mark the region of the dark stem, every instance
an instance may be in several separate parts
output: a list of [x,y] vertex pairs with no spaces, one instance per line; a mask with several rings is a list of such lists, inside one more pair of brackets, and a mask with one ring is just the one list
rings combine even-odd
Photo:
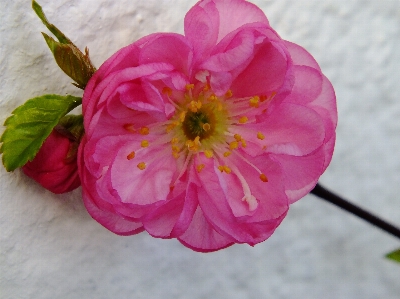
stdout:
[[353,204],[333,193],[329,191],[323,187],[318,183],[315,187],[310,193],[315,195],[353,214],[359,217],[373,225],[374,225],[400,239],[400,229],[385,221],[372,214]]

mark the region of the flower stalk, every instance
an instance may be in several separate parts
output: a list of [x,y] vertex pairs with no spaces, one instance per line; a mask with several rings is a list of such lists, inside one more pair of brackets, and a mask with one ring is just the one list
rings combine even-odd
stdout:
[[326,189],[318,183],[315,187],[310,193],[315,195],[355,215],[375,226],[396,237],[400,239],[400,228],[397,227],[385,221],[373,214],[353,204],[337,195]]

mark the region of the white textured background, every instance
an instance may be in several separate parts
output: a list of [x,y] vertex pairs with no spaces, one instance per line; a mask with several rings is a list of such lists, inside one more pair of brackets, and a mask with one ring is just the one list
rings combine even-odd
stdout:
[[[237,245],[215,253],[203,254],[190,251],[175,240],[152,239],[146,232],[136,236],[121,237],[114,235],[92,220],[82,204],[79,190],[58,197],[45,190],[18,171],[9,174],[1,167],[0,177],[0,298],[50,298],[119,298],[190,298],[371,298],[400,299],[400,266],[383,259],[383,254],[400,246],[399,241],[329,204],[309,195],[293,205],[286,219],[269,240],[254,247]],[[332,163],[322,178],[323,184],[368,209],[400,225],[400,0],[254,0],[266,13],[272,25],[284,38],[301,44],[313,54],[336,89],[339,113],[336,149]],[[183,16],[195,0],[39,0],[49,19],[56,24],[80,47],[89,46],[93,62],[98,66],[117,50],[144,35],[157,31],[183,32]],[[0,0],[0,122],[4,121],[12,110],[29,98],[47,93],[81,95],[70,83],[70,79],[59,71],[40,33],[46,30],[30,8],[30,0]]]

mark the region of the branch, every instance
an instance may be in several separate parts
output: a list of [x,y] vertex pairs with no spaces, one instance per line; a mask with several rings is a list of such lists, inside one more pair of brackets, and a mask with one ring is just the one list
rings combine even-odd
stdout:
[[329,191],[323,187],[318,183],[315,187],[310,193],[315,195],[343,209],[359,217],[373,225],[374,225],[400,239],[400,229],[385,221],[372,214],[361,208],[353,204],[333,193]]

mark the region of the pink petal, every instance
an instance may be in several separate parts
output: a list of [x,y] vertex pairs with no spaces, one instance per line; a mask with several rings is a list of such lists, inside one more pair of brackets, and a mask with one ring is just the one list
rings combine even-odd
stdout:
[[270,94],[271,92],[275,92],[283,85],[286,78],[289,63],[287,59],[286,54],[276,43],[266,42],[257,47],[254,57],[251,62],[246,68],[233,82],[231,88],[235,97],[243,97],[266,94]]
[[289,51],[294,65],[304,66],[308,66],[320,71],[320,68],[318,64],[311,54],[302,47],[294,43],[287,41],[285,41],[285,45]]
[[[286,155],[271,155],[271,158],[278,162],[281,166],[284,174],[284,180],[285,188],[291,195],[289,198],[291,203],[299,199],[309,193],[314,186],[325,169],[324,167],[325,159],[324,147],[322,145],[321,148],[308,155],[299,157]],[[294,194],[293,191],[302,191]],[[309,187],[309,189],[304,187]]]
[[185,35],[193,46],[194,52],[194,57],[195,61],[201,60],[209,54],[213,46],[217,43],[219,22],[218,12],[213,2],[207,1],[203,1],[192,7],[186,15],[184,22]]
[[143,231],[142,223],[138,222],[134,222],[126,220],[122,217],[114,213],[110,212],[110,210],[102,210],[97,207],[94,203],[89,193],[84,190],[83,194],[83,198],[85,206],[91,216],[102,225],[109,230],[119,235],[130,235],[137,234]]
[[249,23],[253,23],[260,22],[269,25],[268,20],[263,11],[255,5],[249,2],[242,0],[214,0],[214,2],[218,11],[219,15],[218,41],[222,40],[226,35],[244,25]]
[[[283,103],[268,114],[263,122],[254,126],[255,132],[260,131],[264,134],[265,138],[264,143],[266,146],[266,151],[270,153],[300,156],[308,154],[321,146],[325,137],[325,129],[323,121],[319,115],[313,110],[304,106],[292,104]],[[250,123],[246,128],[254,128]]]
[[196,208],[198,204],[195,185],[191,182],[185,181],[180,183],[181,186],[177,186],[173,189],[182,189],[182,191],[146,215],[143,220],[144,227],[152,236],[166,238],[177,237],[183,234],[188,228],[193,218]]
[[125,219],[114,212],[112,205],[102,200],[96,192],[95,184],[96,178],[92,176],[88,173],[84,164],[84,146],[86,142],[86,137],[84,136],[81,142],[78,154],[79,175],[82,181],[82,195],[85,206],[91,216],[106,228],[115,233],[121,235],[130,235],[140,233],[143,229],[141,222],[133,222]]
[[230,71],[240,66],[253,56],[255,40],[252,30],[242,30],[237,33],[224,48],[219,51],[211,56],[198,67],[214,72],[225,72]]
[[320,95],[322,90],[323,76],[321,72],[313,68],[306,66],[293,66],[293,72],[295,79],[294,85],[290,95],[286,97],[284,101],[301,105],[307,105],[314,100]]
[[209,223],[204,216],[202,211],[200,207],[197,207],[192,220],[189,227],[184,234],[177,238],[185,246],[190,248],[195,251],[204,252],[210,252],[222,249],[230,246],[235,243],[233,239],[229,237],[219,234]]
[[[122,147],[121,147],[111,168],[111,179],[113,188],[118,192],[122,202],[126,203],[130,203],[138,205],[146,205],[166,200],[170,190],[171,181],[176,171],[176,162],[171,153],[167,154],[164,150],[163,146],[151,145],[155,140],[149,139],[150,145],[148,148],[140,149],[140,141],[128,142]],[[137,151],[135,158],[128,160],[127,156],[133,151]],[[143,171],[136,166],[142,162],[146,163],[146,167]]]
[[186,38],[180,35],[171,33],[167,34],[162,35],[148,43],[144,46],[140,54],[139,64],[145,64],[159,62],[168,63],[172,65],[174,69],[181,73],[185,74],[189,77],[191,72],[190,67],[192,62],[193,54],[191,47],[188,43]]
[[[250,188],[253,193],[252,186],[255,188],[255,196],[259,203],[257,209],[253,215],[239,217],[235,217],[232,211],[232,207],[237,208],[236,206],[230,205],[221,187],[217,174],[218,170],[212,159],[204,159],[196,163],[203,163],[205,166],[198,176],[202,184],[203,188],[199,188],[198,193],[199,204],[206,218],[215,229],[220,233],[231,237],[235,239],[237,243],[247,243],[253,245],[263,241],[270,236],[282,220],[287,211],[288,207],[287,198],[283,191],[283,187],[279,175],[279,169],[276,168],[274,183],[268,184],[261,181],[257,172],[248,164],[239,165],[239,168],[249,185],[253,184]],[[263,169],[268,170],[268,164],[258,165]],[[274,171],[270,171],[272,179],[274,176]],[[270,188],[275,188],[280,188],[281,192]],[[235,175],[233,173],[224,175]],[[267,203],[275,203],[270,205]]]

